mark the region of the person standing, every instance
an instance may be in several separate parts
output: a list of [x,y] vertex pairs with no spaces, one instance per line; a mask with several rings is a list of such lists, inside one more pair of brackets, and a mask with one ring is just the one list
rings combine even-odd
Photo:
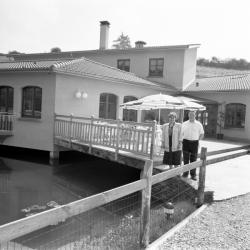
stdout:
[[[182,128],[183,148],[183,155],[184,165],[193,162],[197,160],[198,150],[199,144],[199,140],[203,139],[204,135],[204,131],[203,127],[201,123],[195,119],[196,113],[196,111],[192,110],[190,110],[188,115],[189,119],[182,124]],[[196,173],[196,169],[193,169],[190,171],[191,179],[196,180],[197,180]],[[183,177],[188,177],[189,173],[189,171],[183,173]]]
[[174,166],[173,165],[176,167],[181,164],[181,151],[182,147],[181,130],[181,124],[176,122],[175,119],[176,121],[177,116],[175,112],[171,112],[169,115],[169,123],[164,124],[162,127],[162,148],[164,149],[163,164],[169,165],[170,169]]

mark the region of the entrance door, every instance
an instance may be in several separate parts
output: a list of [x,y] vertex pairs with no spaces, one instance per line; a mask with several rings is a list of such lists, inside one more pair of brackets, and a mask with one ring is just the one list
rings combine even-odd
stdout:
[[[205,119],[208,121],[203,124],[205,133],[206,138],[207,137],[216,137],[217,122],[218,108],[218,104],[205,104],[206,108],[206,111],[204,111],[203,120]],[[207,114],[207,115],[204,114],[208,113]]]

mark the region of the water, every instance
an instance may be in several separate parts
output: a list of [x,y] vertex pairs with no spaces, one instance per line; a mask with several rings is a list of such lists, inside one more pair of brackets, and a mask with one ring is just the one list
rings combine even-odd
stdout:
[[114,188],[139,179],[139,170],[104,160],[74,152],[65,152],[60,155],[61,159],[57,166],[51,166],[48,162],[48,155],[42,152],[22,150],[20,149],[4,148],[0,147],[1,154],[0,159],[0,225],[49,209],[53,206],[65,204],[73,201],[82,198]]

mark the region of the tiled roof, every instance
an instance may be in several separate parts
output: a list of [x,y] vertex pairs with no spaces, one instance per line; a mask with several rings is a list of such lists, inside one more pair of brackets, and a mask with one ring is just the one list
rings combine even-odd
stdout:
[[248,91],[250,90],[250,74],[241,74],[237,75],[225,76],[218,77],[214,77],[198,79],[194,82],[185,88],[184,92],[223,92]]
[[139,77],[132,73],[120,70],[116,68],[93,61],[85,58],[80,58],[82,59],[77,59],[70,61],[66,61],[54,64],[53,68],[55,72],[59,72],[79,75],[83,76],[87,76],[97,78],[110,80],[117,81],[122,81],[134,83],[138,83],[151,86],[154,87],[161,87],[162,89],[162,85],[155,83],[149,81]]
[[27,61],[21,62],[23,61],[4,62],[0,62],[0,72],[3,71],[36,71],[45,70],[49,70],[52,65],[58,62],[58,59],[57,61],[53,60],[48,60],[44,61]]
[[116,68],[112,67],[84,58],[80,58],[80,59],[61,61],[50,60],[42,61],[8,62],[0,62],[0,73],[8,71],[14,72],[27,71],[51,71],[68,74],[95,78],[112,81],[121,82],[126,82],[136,84],[142,84],[145,86],[149,86],[154,88],[158,88],[166,90],[173,90],[162,84],[152,82],[136,76],[135,74],[123,71]]

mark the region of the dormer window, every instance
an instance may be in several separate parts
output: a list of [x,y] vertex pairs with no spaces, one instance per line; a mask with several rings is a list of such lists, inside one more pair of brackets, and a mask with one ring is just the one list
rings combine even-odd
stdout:
[[130,59],[120,59],[118,60],[117,61],[117,68],[121,70],[129,72],[130,70]]
[[157,77],[161,77],[163,76],[163,72],[164,60],[163,58],[151,58],[153,59],[149,59],[149,76]]

